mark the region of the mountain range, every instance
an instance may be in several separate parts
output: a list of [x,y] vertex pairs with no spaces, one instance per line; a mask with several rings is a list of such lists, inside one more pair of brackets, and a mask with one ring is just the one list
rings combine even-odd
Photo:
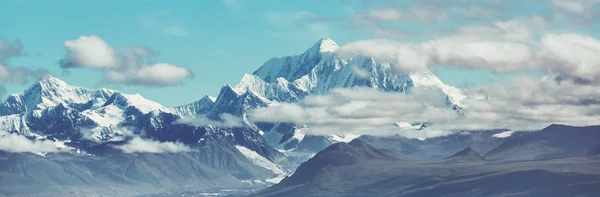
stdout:
[[[347,184],[343,180],[360,182],[361,172],[351,177],[337,176],[347,169],[367,172],[365,161],[372,161],[381,167],[404,162],[412,169],[427,163],[437,167],[429,174],[432,181],[440,178],[432,173],[444,171],[440,166],[447,165],[454,166],[477,163],[512,162],[578,157],[594,153],[600,143],[597,126],[582,128],[554,125],[537,132],[522,132],[499,130],[481,132],[467,131],[440,137],[423,139],[410,139],[398,136],[312,135],[305,133],[308,126],[284,122],[280,123],[252,122],[248,115],[254,109],[286,103],[298,102],[307,96],[325,94],[336,88],[367,87],[382,91],[408,94],[417,89],[434,90],[449,109],[460,111],[465,96],[460,89],[445,84],[431,72],[396,74],[392,70],[389,62],[382,62],[367,56],[342,57],[335,53],[339,47],[333,40],[326,38],[318,41],[300,55],[272,58],[251,74],[245,74],[237,85],[224,85],[216,97],[206,95],[196,102],[176,107],[167,107],[136,94],[127,94],[107,89],[91,90],[71,85],[48,74],[21,93],[10,95],[0,106],[0,139],[21,140],[24,147],[4,147],[0,154],[0,195],[56,196],[61,195],[76,196],[80,194],[118,196],[146,195],[185,191],[198,192],[203,191],[254,190],[280,183],[256,195],[278,196],[302,189],[318,192],[313,187],[325,188]],[[368,180],[372,181],[386,177],[387,170],[375,170]],[[327,185],[306,185],[307,181],[320,181],[327,178]],[[392,175],[402,168],[403,164],[390,169]],[[403,182],[424,177],[413,176]],[[337,189],[341,192],[354,192],[349,190]],[[382,185],[373,188],[386,188]]]

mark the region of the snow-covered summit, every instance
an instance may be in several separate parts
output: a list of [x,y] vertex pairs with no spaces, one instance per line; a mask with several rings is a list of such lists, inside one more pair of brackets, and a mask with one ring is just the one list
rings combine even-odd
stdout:
[[0,115],[19,114],[38,109],[42,110],[51,107],[61,104],[68,106],[82,105],[96,98],[104,99],[109,97],[115,92],[107,89],[102,89],[97,91],[93,91],[82,87],[72,86],[65,82],[57,78],[50,75],[45,75],[42,79],[34,83],[23,92],[21,93],[10,95],[7,100],[0,105]]
[[329,38],[322,38],[315,43],[311,49],[311,51],[317,51],[321,53],[330,52],[335,52],[339,47],[335,41]]
[[277,78],[281,77],[289,81],[295,80],[307,74],[323,59],[330,57],[339,47],[334,41],[328,38],[324,38],[319,40],[311,47],[301,54],[294,56],[289,56],[278,58],[273,58],[264,63],[260,68],[253,73],[253,74],[258,76],[266,82],[275,82]]

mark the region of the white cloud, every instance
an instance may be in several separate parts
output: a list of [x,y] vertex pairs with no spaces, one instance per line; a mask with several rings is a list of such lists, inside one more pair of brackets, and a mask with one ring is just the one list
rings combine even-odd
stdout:
[[577,81],[587,82],[600,83],[600,55],[600,40],[590,36],[574,34],[547,34],[541,38],[541,52],[542,58],[546,61],[542,68],[543,71],[548,72],[564,79],[573,79]]
[[180,142],[163,142],[155,141],[148,139],[144,139],[140,137],[135,137],[126,144],[118,146],[115,146],[115,148],[119,149],[126,153],[166,153],[185,152],[189,152],[194,150]]
[[104,75],[107,82],[112,83],[158,87],[178,85],[182,83],[187,79],[193,78],[194,74],[187,68],[167,63],[149,63],[149,59],[157,54],[157,53],[147,48],[141,47],[128,47],[120,53],[111,47],[103,40],[99,37],[95,35],[83,36],[77,39],[65,42],[66,54],[65,58],[60,61],[62,68],[75,68],[88,67],[96,69],[105,73]]
[[176,121],[175,124],[185,124],[197,126],[209,126],[209,125],[217,127],[225,127],[229,128],[234,127],[243,127],[244,125],[243,120],[240,118],[233,115],[226,113],[224,113],[219,115],[220,120],[213,120],[205,116],[199,116],[194,118],[184,117]]
[[147,65],[136,69],[129,72],[117,71],[119,70],[112,71],[108,71],[105,75],[108,80],[114,83],[133,84],[137,85],[156,86],[158,87],[163,86],[170,86],[179,84],[186,79],[191,78],[195,75],[186,68],[173,65],[165,63],[159,63],[157,64]]
[[342,46],[336,52],[342,56],[349,57],[361,55],[370,56],[385,62],[390,62],[394,70],[402,73],[427,71],[433,66],[437,64],[445,64],[465,68],[486,69],[498,72],[508,72],[519,71],[532,66],[533,52],[531,48],[527,45],[516,42],[500,41],[474,40],[451,38],[446,38],[419,43],[411,43],[382,39],[357,41]]
[[[251,120],[257,122],[287,122],[309,126],[309,133],[318,134],[323,134],[323,132],[340,134],[347,133],[379,135],[377,134],[390,134],[401,130],[394,126],[394,122],[418,122],[426,120],[437,121],[443,121],[455,119],[457,115],[450,109],[445,107],[445,96],[436,90],[424,89],[414,89],[410,95],[403,94],[383,92],[370,88],[352,88],[350,89],[335,89],[325,95],[310,95],[298,103],[284,103],[274,106],[254,110],[250,115]],[[387,128],[382,131],[378,128]]]
[[599,86],[590,84],[586,85],[578,84],[568,81],[558,82],[551,79],[539,79],[528,77],[519,77],[513,79],[509,82],[499,84],[487,85],[483,85],[470,90],[474,94],[481,94],[483,91],[491,99],[485,100],[473,99],[473,95],[464,101],[466,107],[465,118],[450,125],[439,125],[439,127],[450,128],[471,128],[475,129],[492,128],[527,129],[539,129],[553,123],[573,125],[592,125],[597,124],[600,117],[600,94],[597,90]]
[[[364,135],[399,135],[412,138],[424,138],[445,135],[458,130],[475,130],[498,129],[527,130],[540,129],[551,124],[562,124],[582,126],[596,125],[600,119],[600,86],[593,84],[580,84],[569,81],[558,82],[550,78],[517,77],[503,83],[484,85],[462,90],[469,96],[462,101],[463,111],[462,115],[455,113],[444,101],[442,94],[434,90],[415,88],[407,95],[400,93],[381,92],[371,88],[336,89],[325,95],[310,95],[298,103],[285,103],[255,110],[250,115],[250,120],[257,122],[287,122],[309,126],[307,133],[318,134],[339,134],[350,133]],[[397,122],[432,122],[432,125],[423,130],[416,130],[401,128],[393,124]]]
[[108,45],[104,40],[99,37],[95,35],[89,36],[82,36],[77,39],[65,41],[64,45],[66,49],[66,54],[65,58],[60,61],[61,67],[67,68],[70,67],[90,67],[99,69],[106,68],[117,68],[121,65],[118,57],[115,50]]
[[48,140],[40,141],[32,141],[24,136],[16,134],[10,133],[0,134],[0,150],[11,152],[31,152],[35,153],[40,152],[58,152],[63,151],[57,147],[53,142]]

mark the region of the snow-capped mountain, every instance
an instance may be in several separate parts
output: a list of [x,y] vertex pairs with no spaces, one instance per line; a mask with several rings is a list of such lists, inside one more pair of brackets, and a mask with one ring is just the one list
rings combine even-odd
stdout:
[[[252,96],[254,102],[246,102],[241,108],[222,110],[217,111],[239,114],[250,109],[279,102],[297,102],[307,95],[324,94],[335,88],[343,88],[361,86],[376,88],[383,91],[404,93],[408,94],[415,89],[424,89],[438,91],[440,97],[445,99],[449,108],[458,109],[462,107],[462,100],[466,97],[459,89],[445,84],[431,72],[400,74],[393,73],[389,62],[382,62],[370,57],[361,56],[350,58],[344,58],[334,52],[340,47],[328,37],[320,40],[300,55],[273,58],[269,60],[252,74],[245,74],[239,84],[230,89],[228,85],[222,89],[221,94]],[[288,150],[301,146],[307,146],[302,144],[304,137],[300,130],[303,126],[283,125],[279,123],[274,125],[261,125],[267,136],[271,142],[277,142],[273,146]],[[311,144],[317,142],[321,143],[319,150],[332,143],[339,142],[340,136],[322,136],[317,138],[310,136]],[[232,98],[239,96],[228,98],[220,96],[215,103],[241,103]]]
[[414,87],[439,89],[448,99],[449,105],[460,105],[464,97],[459,89],[446,85],[431,72],[402,74],[393,74],[389,62],[378,62],[374,58],[362,56],[351,58],[342,58],[334,52],[339,47],[333,40],[326,38],[320,40],[305,52],[300,55],[278,58],[274,58],[268,61],[251,75],[245,75],[237,88],[241,91],[248,88],[269,99],[279,101],[294,100],[280,95],[289,95],[293,97],[303,96],[309,94],[323,94],[334,88],[361,86],[366,86],[380,89],[385,91],[408,92]]

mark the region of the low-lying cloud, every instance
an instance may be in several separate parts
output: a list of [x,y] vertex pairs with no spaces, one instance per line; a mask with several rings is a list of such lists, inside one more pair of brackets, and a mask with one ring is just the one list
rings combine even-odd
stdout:
[[63,151],[56,146],[52,141],[46,140],[40,141],[42,140],[34,141],[30,140],[24,136],[18,134],[8,133],[2,133],[0,136],[0,150],[10,152],[31,152],[35,153],[40,152],[59,152]]
[[306,125],[310,128],[308,132],[314,134],[343,134],[347,133],[379,135],[386,135],[397,134],[399,129],[394,123],[399,122],[418,122],[429,121],[442,122],[457,119],[455,112],[446,106],[445,95],[438,90],[425,88],[421,89],[415,89],[409,94],[382,92],[372,88],[335,89],[324,95],[311,95],[306,97],[298,103],[282,103],[278,105],[254,110],[250,115],[250,120],[257,122],[285,122]]
[[119,51],[109,45],[101,38],[95,35],[83,36],[76,39],[67,41],[64,44],[66,51],[65,57],[59,61],[61,68],[69,69],[70,68],[83,68],[87,67],[104,72],[106,82],[110,83],[156,87],[172,86],[181,84],[188,79],[194,78],[195,75],[187,68],[167,63],[153,63],[149,60],[158,54],[154,51],[144,47],[129,47]]
[[[580,84],[568,81],[558,82],[550,78],[536,78],[522,76],[505,83],[481,85],[462,90],[467,96],[462,102],[462,112],[458,113],[445,103],[443,94],[434,90],[423,90],[419,87],[414,87],[409,94],[390,92],[384,92],[371,88],[358,88],[336,89],[326,95],[310,95],[298,103],[285,103],[255,110],[251,114],[251,120],[258,122],[288,122],[308,126],[307,134],[343,134],[350,133],[364,135],[399,135],[415,138],[423,138],[439,136],[462,130],[483,130],[496,129],[529,130],[541,129],[551,124],[564,124],[582,126],[599,124],[600,116],[600,86],[589,84]],[[429,122],[433,124],[423,129],[418,127],[397,127],[396,122],[405,123]]]
[[189,152],[194,150],[180,142],[164,142],[154,141],[150,139],[144,139],[140,137],[134,137],[126,144],[118,146],[115,146],[115,148],[119,149],[125,153],[166,153],[185,152]]

